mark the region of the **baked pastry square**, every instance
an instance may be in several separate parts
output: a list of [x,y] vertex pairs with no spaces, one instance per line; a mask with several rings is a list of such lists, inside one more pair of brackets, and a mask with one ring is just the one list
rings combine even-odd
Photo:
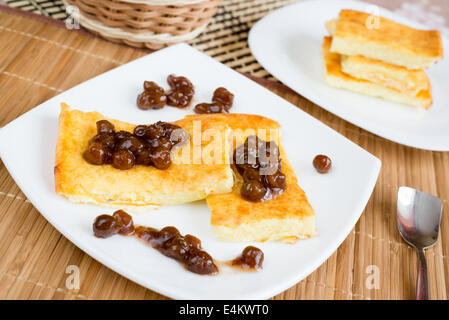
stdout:
[[[59,122],[59,128],[54,171],[56,193],[60,194],[75,202],[117,206],[136,207],[157,205],[179,204],[203,199],[210,194],[231,192],[234,182],[233,173],[224,154],[219,157],[202,157],[195,159],[194,147],[209,152],[214,143],[226,144],[229,128],[224,121],[195,122],[196,116],[174,122],[190,134],[190,143],[173,152],[174,160],[170,167],[166,170],[160,170],[153,167],[137,165],[129,170],[122,170],[116,169],[109,165],[98,166],[89,164],[83,159],[82,154],[87,147],[89,141],[96,133],[96,122],[106,118],[97,112],[85,112],[70,109],[66,104],[62,104]],[[106,119],[115,125],[116,130],[133,131],[135,125],[111,119]],[[202,141],[200,136],[210,129],[215,132],[220,140],[214,141],[214,137],[209,137],[209,141]],[[194,130],[200,131],[200,135],[193,135]],[[200,138],[194,146],[194,140]],[[220,147],[227,148],[227,145]]]
[[[429,31],[425,30],[419,30],[403,25],[382,17],[375,17],[369,14],[352,10],[341,10],[335,28],[331,49],[332,52],[347,55],[359,55],[412,69],[419,69],[426,68],[443,58],[443,51],[441,35],[439,31],[433,30]],[[327,29],[333,30],[331,22]]]
[[411,69],[386,63],[382,61],[368,58],[361,56],[349,56],[341,55],[341,66],[343,72],[357,78],[367,80],[373,83],[390,88],[415,96],[422,90],[430,90],[430,82],[425,72],[421,69]]
[[[235,184],[231,193],[209,195],[206,199],[211,212],[211,223],[215,235],[219,240],[232,241],[281,241],[293,243],[298,239],[303,239],[311,237],[316,234],[315,219],[315,214],[304,192],[299,186],[295,173],[282,146],[279,144],[282,171],[286,176],[287,188],[281,195],[269,201],[255,203],[244,200],[240,194],[240,190],[243,180],[239,173],[235,170]],[[255,115],[242,115],[230,114],[225,116],[232,131],[233,147],[242,144],[249,135],[256,134],[266,141],[279,140],[280,132],[280,124],[270,119]],[[260,128],[266,132],[265,137],[259,134]]]
[[424,109],[429,109],[432,104],[432,98],[429,85],[429,89],[420,91],[415,95],[413,95],[396,90],[388,87],[365,80],[356,78],[342,71],[341,62],[341,55],[330,51],[332,41],[332,37],[324,37],[322,48],[322,52],[325,68],[325,81],[330,85],[338,88],[345,89],[364,94],[384,98],[384,99],[398,103],[402,103]]
[[[403,92],[405,92],[411,95],[417,95],[422,90],[430,89],[430,82],[425,72],[421,69],[409,69],[402,66],[393,65],[379,60],[372,59],[359,55],[348,56],[346,55],[341,55],[341,63],[342,71],[356,78],[362,79]],[[335,35],[338,19],[333,19],[326,22],[326,28],[331,36]]]

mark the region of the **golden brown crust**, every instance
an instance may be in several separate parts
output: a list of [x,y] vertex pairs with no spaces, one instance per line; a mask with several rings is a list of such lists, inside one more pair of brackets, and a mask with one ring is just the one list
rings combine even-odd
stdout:
[[361,56],[341,56],[341,63],[342,71],[356,78],[362,79],[412,95],[416,95],[422,90],[429,90],[429,80],[423,69],[408,69],[404,67],[390,64],[382,61],[368,58]]
[[[282,147],[280,146],[282,169],[287,178],[287,190],[280,196],[264,203],[253,203],[243,200],[240,195],[241,177],[232,171],[229,162],[192,165],[174,164],[167,170],[158,170],[154,168],[138,166],[126,171],[115,169],[108,165],[94,166],[89,164],[82,159],[82,152],[96,131],[95,122],[106,118],[99,113],[71,110],[67,105],[62,104],[59,122],[59,133],[56,149],[55,172],[55,188],[57,193],[64,195],[75,201],[132,206],[155,205],[188,202],[206,198],[211,211],[211,222],[214,227],[230,229],[237,227],[237,231],[255,241],[284,240],[291,243],[298,238],[306,238],[315,234],[314,212],[307,199],[304,192],[297,184],[297,178]],[[218,114],[214,115],[192,115],[175,122],[191,134],[198,120],[201,125],[202,135],[209,129],[215,129],[221,132],[227,132],[223,147],[230,150],[222,155],[222,160],[231,155],[230,144],[232,138],[234,145],[243,143],[246,136],[266,130],[266,140],[278,139],[280,126],[276,121],[258,115],[230,114]],[[117,120],[107,119],[115,125],[116,129],[132,131],[135,126]],[[223,236],[224,240],[238,240],[243,238],[234,234],[232,239]],[[205,149],[209,144],[209,140],[201,142],[201,148]],[[234,173],[238,180],[234,186]]]
[[359,79],[343,72],[341,66],[341,55],[330,51],[331,44],[333,40],[331,37],[324,37],[322,48],[322,51],[325,68],[325,80],[331,85],[336,87],[350,90],[361,93],[386,99],[395,102],[407,104],[425,109],[429,109],[432,104],[432,100],[430,82],[428,85],[428,89],[419,91],[417,95],[415,96],[368,81],[363,79]]
[[338,19],[336,18],[329,20],[325,23],[326,30],[328,31],[329,35],[333,36],[335,35]]
[[193,118],[198,119],[203,119],[206,121],[223,121],[234,130],[239,129],[255,129],[253,130],[262,129],[276,129],[280,128],[280,124],[273,120],[259,115],[237,114],[231,113],[233,114],[213,114],[191,115],[187,115],[185,119],[189,119]]
[[66,120],[66,115],[67,115],[66,111],[68,107],[64,102],[61,106],[61,112],[59,118],[58,135],[55,154],[55,164],[54,169],[55,185],[55,189],[56,193],[62,193],[62,182],[61,171],[60,167],[63,160],[63,151],[64,149],[63,144],[65,140],[65,132],[64,128]]
[[[118,170],[109,165],[97,166],[87,163],[82,157],[82,153],[86,149],[88,142],[96,133],[96,121],[106,118],[97,112],[84,112],[76,110],[70,110],[67,105],[62,104],[56,153],[55,166],[55,189],[57,193],[63,195],[76,202],[84,202],[119,205],[136,206],[174,204],[183,203],[203,199],[209,194],[214,193],[228,192],[232,189],[233,181],[232,171],[224,160],[224,156],[219,160],[212,158],[210,162],[204,163],[201,158],[199,163],[173,163],[168,170],[159,170],[153,167],[137,166],[129,170]],[[228,129],[226,124],[222,121],[208,122],[202,121],[201,131],[213,128],[223,135],[223,143],[225,143],[225,136]],[[114,124],[117,130],[133,131],[135,125],[111,119],[106,119]],[[193,119],[185,119],[175,122],[191,134],[193,129]],[[181,148],[173,154],[182,154],[193,142]],[[212,140],[201,144],[201,148],[206,148],[212,144]]]
[[331,51],[347,55],[360,55],[413,69],[423,68],[428,67],[443,57],[442,39],[439,31],[433,30],[429,31],[425,30],[419,30],[403,25],[382,17],[375,17],[369,14],[352,10],[341,10],[338,19],[332,44]]
[[[283,194],[272,200],[261,203],[255,203],[244,200],[240,194],[242,178],[235,170],[236,182],[231,193],[208,196],[206,200],[211,211],[211,223],[215,230],[216,236],[223,240],[236,241],[248,241],[287,240],[309,237],[315,234],[314,212],[304,192],[298,185],[296,176],[284,150],[280,144],[280,156],[282,169],[287,179],[287,188]],[[259,128],[268,131],[267,140],[275,139],[280,136],[279,131],[280,127],[279,123],[267,118],[256,116],[241,117],[237,115],[232,115],[227,123],[234,130],[244,130],[251,129],[257,132]],[[243,143],[249,133],[235,136],[235,146]],[[305,226],[301,223],[306,221]]]

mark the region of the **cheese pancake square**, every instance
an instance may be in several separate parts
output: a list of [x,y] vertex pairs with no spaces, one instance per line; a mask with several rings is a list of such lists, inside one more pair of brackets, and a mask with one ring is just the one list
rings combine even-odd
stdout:
[[328,31],[329,35],[333,36],[335,35],[338,19],[336,18],[329,20],[325,23],[326,30]]
[[[278,123],[270,119],[253,115],[239,115],[229,114],[227,122],[233,132],[233,147],[237,146],[243,143],[248,136],[255,133],[261,138],[267,141],[274,140],[279,146],[282,171],[286,176],[287,188],[281,195],[269,201],[256,203],[244,200],[240,194],[240,190],[243,180],[239,173],[235,170],[236,181],[232,193],[210,195],[206,199],[211,212],[211,223],[213,227],[215,236],[220,240],[229,241],[256,241],[260,242],[271,241],[281,241],[293,243],[298,239],[309,238],[316,234],[315,219],[314,211],[308,201],[304,191],[300,188],[294,171],[283,148],[279,143],[280,127]],[[265,137],[260,131],[266,131]]]
[[[112,119],[108,119],[96,112],[84,112],[70,109],[67,105],[62,104],[59,122],[59,129],[54,172],[56,193],[60,194],[75,202],[89,203],[105,205],[133,207],[175,204],[179,204],[204,199],[208,194],[231,192],[234,182],[233,173],[224,153],[218,158],[213,157],[194,159],[195,155],[192,149],[199,148],[207,153],[214,144],[224,144],[217,149],[228,149],[227,136],[229,129],[225,122],[221,121],[199,122],[193,117],[173,122],[189,132],[191,142],[172,152],[173,162],[167,170],[159,170],[154,167],[137,165],[130,170],[120,170],[108,165],[99,166],[90,164],[84,160],[82,154],[87,147],[90,139],[96,134],[96,124],[98,120],[106,119],[115,125],[116,131],[123,130],[133,132],[135,125]],[[219,133],[215,142],[213,137],[206,141],[201,140],[200,136],[209,130]],[[194,140],[200,137],[199,145],[194,146]],[[194,135],[193,130],[200,130],[200,135]]]
[[[425,72],[421,69],[410,69],[400,66],[394,65],[378,60],[368,58],[359,55],[351,56],[341,55],[341,63],[342,71],[356,78],[362,79],[400,91],[408,93],[415,96],[422,90],[430,89],[430,82]],[[326,28],[331,36],[335,35],[338,19],[333,19],[326,22]]]
[[406,93],[415,96],[422,90],[430,90],[430,82],[424,71],[421,69],[408,69],[404,67],[394,65],[377,60],[372,59],[361,56],[347,56],[341,55],[341,66],[343,72],[357,78],[362,79]]
[[432,104],[432,98],[430,88],[426,90],[422,90],[415,96],[381,85],[365,80],[356,78],[343,72],[341,66],[341,55],[330,51],[332,39],[331,37],[325,37],[322,46],[322,52],[325,70],[325,81],[330,85],[341,89],[345,89],[360,93],[385,99],[393,102],[405,104],[424,109],[429,109]]
[[441,35],[439,31],[433,30],[429,31],[425,30],[418,30],[395,22],[385,18],[376,16],[362,12],[351,10],[341,10],[338,19],[334,34],[334,38],[332,42],[331,51],[337,53],[347,55],[359,55],[412,69],[419,69],[426,68],[443,58],[443,51]]

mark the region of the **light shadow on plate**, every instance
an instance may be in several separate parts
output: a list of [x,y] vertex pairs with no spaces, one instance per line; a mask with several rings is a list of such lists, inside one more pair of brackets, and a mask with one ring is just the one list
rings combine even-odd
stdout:
[[286,38],[286,41],[283,42],[285,47],[284,51],[289,61],[289,64],[296,69],[301,69],[302,73],[306,75],[308,79],[315,81],[322,81],[322,70],[321,47],[322,39],[318,39],[307,34],[303,33],[297,33]]

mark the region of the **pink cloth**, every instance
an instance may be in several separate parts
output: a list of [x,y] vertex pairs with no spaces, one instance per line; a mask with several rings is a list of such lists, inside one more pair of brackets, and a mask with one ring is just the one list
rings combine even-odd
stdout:
[[431,28],[439,30],[448,37],[449,35],[449,0],[364,0],[364,2],[370,3],[389,9],[389,10],[423,24]]

